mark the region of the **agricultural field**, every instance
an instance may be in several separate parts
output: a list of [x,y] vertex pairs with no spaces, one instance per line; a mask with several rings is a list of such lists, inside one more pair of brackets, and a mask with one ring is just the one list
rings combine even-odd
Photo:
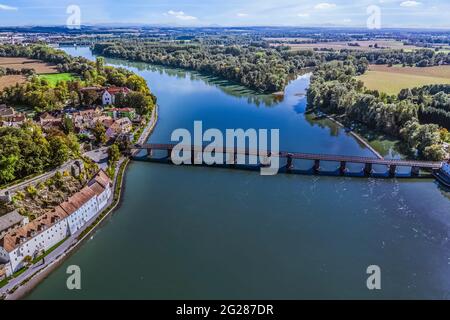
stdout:
[[368,89],[375,90],[389,94],[397,94],[402,90],[400,89],[418,87],[430,84],[450,84],[450,66],[439,66],[422,68],[416,67],[405,67],[397,66],[389,67],[385,65],[371,65],[368,71],[363,75],[356,78],[362,81]]
[[57,83],[61,81],[70,81],[76,79],[72,74],[68,73],[57,73],[55,74],[43,74],[39,75],[39,78],[48,81],[51,86],[56,86]]
[[[306,43],[288,43],[298,39],[293,39],[289,40],[288,38],[283,39],[279,38],[274,38],[266,40],[272,40],[279,43],[272,43],[272,46],[276,46],[285,45],[289,46],[293,50],[318,49],[327,49],[340,50],[344,49],[361,50],[367,51],[385,49],[390,49],[395,50],[402,49],[406,51],[410,51],[420,49],[420,48],[415,46],[409,45],[404,45],[402,42],[394,40],[385,40],[357,41],[342,41],[328,42]],[[349,43],[354,44],[356,43],[360,46],[353,46],[349,45]],[[374,48],[376,44],[379,48]]]
[[20,84],[26,82],[26,77],[22,75],[8,75],[6,76],[1,76],[0,79],[0,91],[7,87],[13,86],[18,83]]
[[37,60],[34,60],[26,58],[18,58],[4,57],[0,57],[0,67],[7,68],[15,69],[16,70],[20,70],[24,68],[30,69],[34,69],[37,74],[44,74],[57,73],[58,71],[55,65],[54,65]]

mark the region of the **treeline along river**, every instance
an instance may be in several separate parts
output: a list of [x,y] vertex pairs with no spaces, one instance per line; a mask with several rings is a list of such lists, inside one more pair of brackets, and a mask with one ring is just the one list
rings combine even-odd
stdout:
[[[450,286],[450,196],[432,180],[414,180],[342,178],[288,175],[264,177],[255,172],[198,167],[179,167],[152,163],[134,162],[127,171],[122,205],[87,242],[29,295],[28,299],[92,299],[96,298],[129,299],[222,299],[381,298],[449,298]],[[177,128],[192,128],[194,120],[202,120],[204,128],[251,128],[280,129],[281,150],[361,156],[373,156],[372,152],[329,120],[316,120],[313,115],[305,114],[306,100],[304,95],[309,82],[309,74],[290,83],[283,101],[256,94],[242,87],[193,73],[138,63],[106,59],[109,64],[131,69],[146,78],[159,103],[159,123],[150,139],[151,143],[169,143],[172,131]],[[69,265],[79,265],[82,272],[82,291],[69,291],[66,287],[66,270]],[[368,291],[366,268],[371,265],[379,265],[382,273],[382,291]],[[68,53],[94,59],[89,48],[64,48]],[[312,164],[306,162],[295,165],[308,167]]]

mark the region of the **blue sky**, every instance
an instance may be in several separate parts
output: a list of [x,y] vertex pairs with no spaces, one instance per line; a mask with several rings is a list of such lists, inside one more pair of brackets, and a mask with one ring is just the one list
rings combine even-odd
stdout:
[[78,5],[81,10],[81,24],[111,23],[158,24],[181,26],[206,26],[211,25],[234,26],[255,26],[260,25],[275,26],[344,26],[365,27],[368,16],[366,12],[368,6],[377,4],[381,9],[381,27],[401,27],[450,28],[450,0],[288,0],[127,0],[123,1],[113,0],[0,0],[0,25],[64,25],[68,17],[66,10],[69,5]]

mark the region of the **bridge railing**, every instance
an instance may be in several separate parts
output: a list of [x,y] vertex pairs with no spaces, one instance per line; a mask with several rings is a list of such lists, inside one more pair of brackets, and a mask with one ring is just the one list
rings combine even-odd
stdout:
[[133,147],[132,149],[139,150],[165,150],[170,152],[176,148],[187,152],[203,152],[208,148],[210,150],[214,150],[215,154],[220,154],[236,156],[236,155],[287,158],[301,160],[341,162],[392,166],[414,167],[426,169],[439,169],[443,166],[443,162],[416,161],[410,160],[383,159],[367,157],[340,155],[321,154],[303,153],[282,151],[273,153],[269,150],[260,150],[236,148],[228,148],[221,146],[214,146],[214,147],[206,145],[200,146],[192,145],[158,144],[146,144]]

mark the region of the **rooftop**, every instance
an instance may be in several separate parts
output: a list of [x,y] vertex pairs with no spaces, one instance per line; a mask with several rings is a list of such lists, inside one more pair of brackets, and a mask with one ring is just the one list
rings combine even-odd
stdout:
[[36,236],[50,227],[58,221],[67,217],[67,213],[59,207],[57,207],[52,211],[48,212],[40,217],[20,228],[16,230],[10,232],[6,234],[4,238],[0,240],[0,245],[4,247],[7,252],[11,252],[15,249],[21,244]]
[[10,228],[11,227],[20,223],[24,220],[23,216],[19,214],[17,210],[15,210],[5,215],[0,217],[0,232],[1,232]]
[[[8,253],[14,250],[21,244],[31,239],[52,226],[59,221],[69,216],[80,208],[92,198],[102,193],[111,181],[104,171],[101,170],[89,183],[89,184],[66,201],[50,211],[24,226],[16,230],[7,233],[3,239],[0,239],[0,244]],[[17,220],[18,216],[14,215],[14,216]]]

